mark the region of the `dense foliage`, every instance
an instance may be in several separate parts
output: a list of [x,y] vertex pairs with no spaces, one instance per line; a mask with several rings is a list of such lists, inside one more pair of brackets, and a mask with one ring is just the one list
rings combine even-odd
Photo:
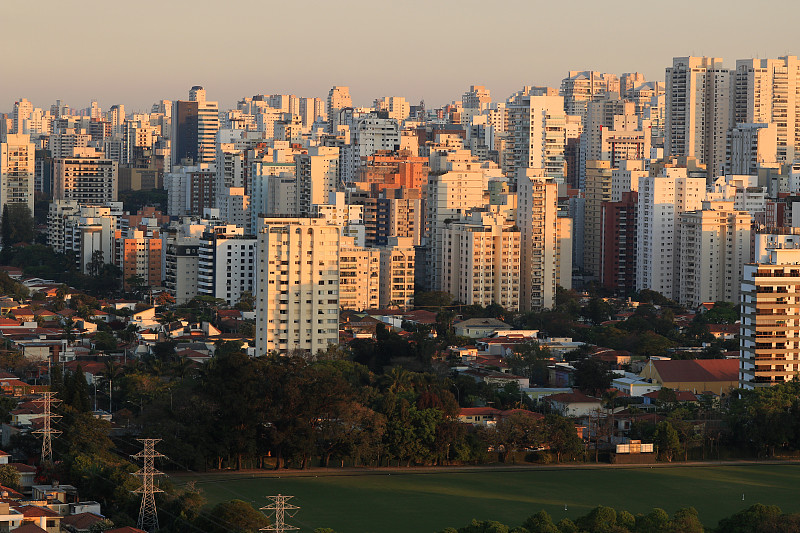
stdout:
[[457,529],[448,528],[439,533],[705,533],[756,533],[793,532],[800,531],[800,514],[785,514],[776,506],[768,506],[757,504],[720,521],[716,528],[704,528],[696,510],[691,507],[679,509],[671,517],[664,509],[654,508],[650,513],[634,515],[626,511],[618,511],[611,507],[599,506],[593,509],[587,514],[574,521],[564,518],[556,524],[547,512],[541,511],[531,516],[520,526],[513,527],[494,521],[473,520],[469,525]]

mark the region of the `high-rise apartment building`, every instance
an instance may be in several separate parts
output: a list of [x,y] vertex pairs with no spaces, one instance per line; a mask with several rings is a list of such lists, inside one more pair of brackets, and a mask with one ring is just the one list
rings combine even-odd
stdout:
[[513,146],[513,168],[519,171],[527,168],[544,169],[547,177],[562,178],[566,175],[564,152],[566,144],[566,119],[563,98],[559,96],[524,96],[517,97],[509,106],[510,127],[512,132]]
[[472,85],[468,91],[462,96],[462,106],[466,109],[475,109],[482,112],[488,109],[491,104],[491,97],[490,90],[483,86],[478,86]]
[[213,101],[207,101],[205,90],[200,86],[194,86],[190,91],[188,101],[176,101],[172,106],[171,158],[173,166],[188,164],[214,163],[216,158],[216,135],[220,128],[218,103]]
[[636,290],[647,289],[658,292],[668,298],[678,298],[678,287],[677,278],[679,265],[678,218],[682,212],[700,209],[705,196],[706,178],[688,177],[687,168],[667,167],[660,176],[648,176],[639,178],[637,215],[638,237]]
[[411,238],[405,237],[390,237],[385,245],[379,247],[380,267],[380,282],[379,303],[381,308],[390,307],[404,309],[413,308],[415,284],[415,249]]
[[611,200],[612,177],[611,161],[591,160],[586,163],[585,205],[584,216],[584,228],[583,269],[587,272],[599,279],[602,273],[603,203]]
[[433,158],[433,163],[428,182],[426,207],[427,211],[425,233],[427,252],[426,268],[428,269],[428,279],[430,290],[442,290],[441,269],[441,251],[443,247],[443,232],[447,220],[456,220],[473,208],[484,204],[484,196],[489,180],[484,174],[479,162],[472,160],[466,151],[445,154],[443,168],[438,168],[437,157]]
[[352,107],[352,101],[350,96],[349,87],[343,86],[334,86],[329,91],[327,99],[326,112],[329,125],[329,133],[335,134],[338,126],[341,124],[339,114],[342,109]]
[[307,216],[311,214],[312,205],[326,203],[330,193],[336,192],[339,178],[339,148],[333,147],[318,146],[309,148],[306,153],[295,156],[297,183],[296,191],[297,195],[296,204],[300,215]]
[[517,223],[520,230],[521,261],[520,310],[525,311],[550,308],[554,305],[558,275],[556,261],[558,246],[557,219],[558,185],[552,178],[546,177],[544,169],[525,169],[518,171],[517,178],[518,212]]
[[256,353],[261,355],[273,352],[285,354],[297,349],[313,354],[338,342],[339,290],[339,228],[319,218],[261,218],[258,236],[258,251],[256,323]]
[[790,163],[800,156],[800,63],[796,56],[786,56],[776,59],[749,59],[737,61],[735,75],[735,123],[774,123],[777,129],[777,157],[780,162]]
[[377,309],[380,305],[380,289],[381,251],[376,248],[361,247],[356,244],[354,237],[341,236],[339,251],[339,304],[341,309],[361,311],[368,309]]
[[0,213],[8,204],[17,203],[25,204],[33,215],[34,205],[35,163],[35,146],[30,141],[29,135],[21,134],[7,134],[5,142],[0,143]]
[[725,175],[757,175],[759,166],[777,166],[777,134],[778,128],[776,123],[741,123],[729,130],[727,135]]
[[623,295],[632,293],[636,289],[637,253],[637,200],[638,194],[635,190],[621,193],[619,200],[614,200],[602,203],[602,222],[603,226],[601,248],[602,256],[600,281],[604,287],[617,293]]
[[108,203],[117,201],[118,187],[118,162],[103,158],[94,148],[75,148],[71,157],[60,159],[55,159],[53,174],[54,185],[53,190],[53,197],[57,200],[75,200],[84,205],[104,205]]
[[256,253],[257,245],[256,239],[251,235],[245,235],[243,228],[232,225],[210,226],[203,234],[198,254],[198,294],[226,300],[230,306],[238,303],[245,291],[255,295],[257,259]]
[[784,243],[779,242],[756,256],[756,262],[745,265],[741,285],[740,370],[740,387],[747,389],[765,387],[795,379],[800,373],[800,246],[795,237]]
[[568,77],[563,79],[559,93],[563,100],[563,109],[567,115],[585,116],[588,103],[598,97],[612,93],[620,93],[620,80],[616,75],[591,71],[569,71]]
[[679,266],[677,274],[678,291],[677,300],[688,308],[695,308],[704,302],[714,302],[719,301],[738,302],[740,283],[744,265],[751,259],[751,233],[752,217],[748,212],[735,210],[733,200],[704,201],[700,210],[684,212],[679,217]]
[[709,178],[724,172],[727,130],[734,126],[734,72],[723,67],[721,58],[703,57],[675,57],[672,67],[666,69],[666,107],[665,156],[689,156],[697,158],[701,164],[705,164]]
[[460,220],[447,223],[444,232],[441,264],[443,284],[442,290],[451,293],[455,299],[468,305],[475,304],[485,306],[496,303],[510,310],[518,310],[520,303],[521,266],[520,231],[496,211],[477,210]]

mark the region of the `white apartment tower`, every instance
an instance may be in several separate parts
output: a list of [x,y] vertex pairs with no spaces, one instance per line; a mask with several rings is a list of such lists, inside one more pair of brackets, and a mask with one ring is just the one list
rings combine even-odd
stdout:
[[800,62],[796,56],[786,56],[776,59],[750,59],[737,61],[735,75],[735,119],[737,123],[774,123],[777,128],[777,153],[779,162],[790,163],[800,156]]
[[557,213],[558,193],[558,185],[552,178],[546,177],[544,169],[520,169],[517,175],[518,215],[516,220],[520,230],[520,261],[521,265],[520,302],[520,311],[526,311],[551,308],[555,302],[556,287],[559,276],[557,260],[559,242]]
[[317,218],[261,218],[258,237],[258,271],[257,290],[256,353],[262,355],[275,352],[285,355],[296,349],[315,354],[338,342],[339,291],[339,228]]
[[695,308],[704,302],[714,302],[718,301],[739,302],[740,282],[744,266],[751,258],[751,215],[744,211],[735,210],[733,200],[716,201],[703,201],[701,210],[684,212],[679,216],[679,268],[677,281],[679,285],[678,302],[688,308]]
[[563,108],[566,114],[573,115],[585,116],[588,103],[598,97],[612,93],[620,93],[620,82],[618,77],[613,74],[590,71],[569,71],[568,77],[563,79],[559,93],[563,100]]
[[297,182],[296,189],[297,199],[296,203],[299,214],[303,216],[311,215],[313,204],[325,204],[331,193],[336,191],[339,177],[339,148],[318,146],[309,148],[306,153],[295,156]]
[[671,167],[665,169],[661,176],[647,176],[639,178],[637,221],[638,233],[636,290],[649,289],[660,293],[666,297],[674,299],[678,297],[678,285],[675,278],[678,272],[679,262],[678,231],[678,217],[682,212],[700,209],[705,196],[706,186],[706,178],[687,177],[687,169]]
[[102,158],[98,152],[92,148],[75,148],[71,157],[60,159],[55,159],[53,173],[53,197],[57,200],[75,200],[84,205],[101,205],[117,201],[118,187],[118,162],[110,159]]
[[778,157],[778,150],[777,141],[778,127],[776,123],[741,123],[729,130],[727,136],[725,175],[757,175],[760,166],[777,167]]
[[211,226],[203,233],[198,253],[198,294],[226,300],[230,306],[238,303],[245,291],[255,294],[255,269],[257,265],[256,256],[256,238],[244,234],[244,229],[233,225]]
[[345,86],[334,86],[329,91],[327,99],[326,112],[329,125],[329,133],[335,134],[337,126],[340,124],[339,117],[339,113],[342,109],[352,107],[352,101],[350,96],[349,87]]
[[459,151],[445,155],[444,169],[436,168],[436,157],[432,158],[431,173],[428,178],[426,207],[427,211],[425,236],[428,255],[426,262],[429,286],[433,290],[442,290],[441,267],[441,252],[443,248],[443,237],[446,221],[459,219],[474,207],[483,205],[488,198],[484,198],[489,180],[481,168],[480,163],[469,158],[469,152]]
[[709,178],[724,172],[727,130],[734,125],[734,72],[723,68],[721,58],[703,57],[675,57],[672,67],[666,69],[666,107],[665,156],[689,156],[697,158],[701,164],[705,164]]
[[35,156],[35,145],[30,142],[29,135],[21,134],[7,134],[6,142],[0,143],[0,213],[9,203],[22,203],[27,205],[32,215],[34,208]]
[[566,116],[564,112],[564,102],[562,96],[536,96],[520,95],[509,106],[510,127],[512,131],[514,169],[518,171],[528,168],[544,169],[547,177],[561,178],[565,177],[565,165],[564,152],[566,144]]

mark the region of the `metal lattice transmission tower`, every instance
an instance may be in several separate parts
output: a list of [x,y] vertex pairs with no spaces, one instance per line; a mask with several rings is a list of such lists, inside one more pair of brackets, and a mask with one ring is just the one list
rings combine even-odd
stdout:
[[144,447],[144,449],[131,457],[143,460],[143,464],[142,468],[133,474],[141,478],[142,482],[142,486],[133,492],[142,494],[142,498],[141,503],[137,526],[138,528],[151,533],[159,529],[159,525],[155,499],[155,492],[164,492],[154,485],[154,477],[163,473],[155,469],[154,464],[156,458],[164,457],[165,456],[155,451],[155,445],[162,439],[137,439]]
[[62,401],[56,398],[56,392],[44,392],[42,397],[32,401],[43,406],[43,413],[41,417],[43,424],[42,428],[37,430],[33,431],[34,434],[41,435],[42,439],[41,458],[41,464],[44,465],[53,462],[52,443],[52,438],[57,437],[63,432],[52,428],[52,420],[62,417],[53,413],[53,407]]
[[272,502],[260,509],[269,511],[266,516],[274,517],[274,524],[260,529],[260,531],[270,531],[280,533],[293,530],[299,530],[299,528],[285,523],[285,516],[294,517],[300,507],[294,505],[287,502],[294,496],[287,496],[279,494],[276,496],[267,496]]

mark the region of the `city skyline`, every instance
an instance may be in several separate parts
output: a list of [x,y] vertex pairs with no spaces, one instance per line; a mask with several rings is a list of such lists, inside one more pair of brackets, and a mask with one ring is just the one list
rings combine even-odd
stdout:
[[[180,5],[141,1],[139,12],[154,15],[146,19],[134,17],[115,4],[95,4],[90,11],[73,10],[53,16],[53,1],[28,6],[15,0],[4,4],[0,10],[6,20],[33,20],[39,37],[31,39],[29,25],[11,24],[0,40],[6,49],[22,52],[5,56],[5,68],[14,74],[15,81],[0,88],[3,112],[11,111],[14,101],[24,97],[42,107],[60,98],[75,108],[86,107],[93,98],[105,108],[122,103],[131,110],[148,110],[155,100],[183,98],[186,86],[203,85],[223,109],[233,107],[239,98],[264,93],[283,93],[323,97],[331,85],[350,85],[355,105],[368,105],[375,98],[390,95],[404,96],[413,104],[424,98],[428,106],[440,106],[458,98],[469,85],[485,85],[498,100],[527,85],[556,86],[569,70],[592,70],[617,73],[641,71],[648,80],[662,80],[673,56],[721,56],[728,67],[741,58],[776,57],[792,53],[791,21],[800,13],[800,7],[790,2],[773,2],[783,15],[769,20],[770,31],[748,40],[739,37],[751,31],[752,19],[744,2],[672,3],[668,11],[618,9],[622,2],[586,6],[576,15],[565,5],[536,6],[507,0],[489,10],[476,1],[459,2],[443,1],[433,6],[413,0],[396,9],[382,8],[357,0],[315,6],[312,14],[299,24],[283,23],[299,18],[289,5],[268,6],[252,1],[239,2],[224,12],[211,11],[209,2]],[[51,57],[61,44],[64,27],[70,27],[66,60],[56,61]],[[96,69],[97,76],[84,76],[87,70]],[[508,61],[497,61],[506,53]]]

